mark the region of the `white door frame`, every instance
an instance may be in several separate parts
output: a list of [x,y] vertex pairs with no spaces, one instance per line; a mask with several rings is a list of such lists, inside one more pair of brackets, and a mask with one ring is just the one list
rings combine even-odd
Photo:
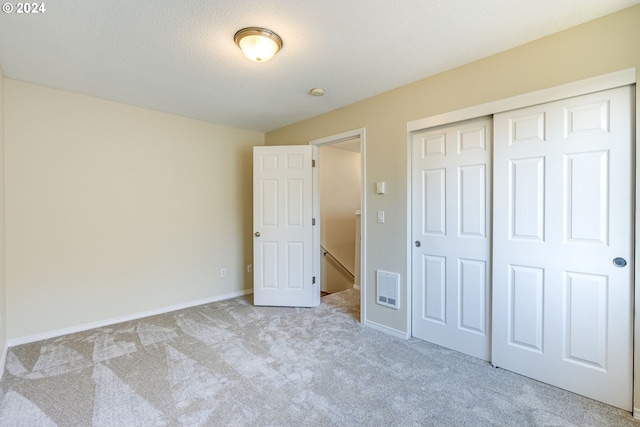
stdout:
[[[406,238],[407,258],[406,276],[408,281],[408,302],[407,329],[411,336],[412,276],[412,232],[411,228],[412,202],[412,179],[411,168],[412,162],[411,153],[412,133],[434,127],[530,106],[628,85],[637,84],[636,68],[630,68],[550,88],[524,94],[412,121],[407,123],[407,216],[407,234]],[[640,419],[640,393],[636,393],[636,388],[640,386],[640,352],[635,350],[640,344],[640,316],[634,316],[634,395],[633,413],[635,418]],[[635,125],[635,166],[640,165],[640,150],[636,146],[640,140],[640,126],[636,119],[640,110],[640,95],[638,86],[636,86],[635,113],[634,117]],[[640,229],[640,217],[634,204],[634,251],[635,265],[640,265],[640,254],[636,248],[640,248],[640,233],[635,231]],[[640,174],[636,173],[634,166],[635,195],[636,201],[640,196]],[[640,268],[635,268],[633,290],[636,283],[640,283]],[[635,292],[634,299],[634,307],[640,307],[640,292]]]
[[[367,289],[366,282],[366,209],[366,164],[365,160],[366,156],[366,128],[357,129],[309,141],[309,144],[319,147],[338,143],[357,138],[360,138],[361,174],[361,228],[360,232],[361,240],[360,267],[360,290],[361,294],[360,305],[360,322],[364,325],[366,317],[366,293]],[[319,174],[319,167],[314,169],[313,174],[314,178],[313,195],[314,217],[317,218],[319,224],[320,211]],[[314,251],[314,269],[320,281],[320,253],[319,249],[320,235],[320,226],[314,228],[314,244],[317,244],[318,250],[317,255]]]

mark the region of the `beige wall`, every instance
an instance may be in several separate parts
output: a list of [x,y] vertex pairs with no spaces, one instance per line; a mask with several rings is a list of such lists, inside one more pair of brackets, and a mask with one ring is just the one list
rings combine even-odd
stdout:
[[[640,65],[640,5],[550,36],[528,44],[382,94],[332,112],[267,133],[266,144],[305,144],[309,141],[357,128],[366,128],[367,207],[366,268],[366,319],[404,333],[408,330],[408,296],[406,286],[402,289],[401,310],[393,310],[377,305],[374,300],[375,270],[382,269],[400,273],[402,284],[410,283],[407,279],[407,122],[512,96],[559,85]],[[386,181],[387,189],[385,196],[374,197],[375,181]],[[378,210],[386,210],[386,224],[377,224],[375,215]]]
[[344,265],[353,273],[355,262],[355,211],[360,209],[361,178],[360,153],[337,148],[330,146],[322,146],[319,150],[320,162],[320,192],[321,224],[321,243]]
[[[332,144],[319,147],[320,183],[320,216],[321,244],[344,266],[353,274],[355,273],[355,211],[360,209],[361,183],[361,160],[360,153],[338,148]],[[324,256],[322,259],[321,290],[331,293],[353,288],[354,279],[344,272],[340,265],[332,261],[330,257]]]
[[[6,118],[6,261],[7,331],[10,340],[239,292],[252,287],[251,276],[245,272],[245,264],[251,263],[252,185],[252,146],[264,144],[263,133],[240,130],[11,80],[5,78]],[[228,270],[227,277],[221,279],[219,270],[224,267]]]
[[0,66],[0,366],[3,366],[2,361],[2,357],[6,349],[7,336],[6,317],[7,306],[6,301],[5,259],[5,164],[4,159],[5,137],[5,125],[4,121],[5,113],[5,103],[4,76],[2,68]]

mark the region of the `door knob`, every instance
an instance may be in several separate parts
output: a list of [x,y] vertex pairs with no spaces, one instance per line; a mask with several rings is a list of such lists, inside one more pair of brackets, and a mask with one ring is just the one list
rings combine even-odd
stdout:
[[255,232],[255,237],[260,237],[261,233],[260,235],[260,232]]
[[415,246],[417,247],[421,247],[421,242],[419,241],[415,241]]
[[627,265],[627,261],[623,258],[619,257],[617,257],[613,259],[613,264],[617,267],[621,268],[626,266]]

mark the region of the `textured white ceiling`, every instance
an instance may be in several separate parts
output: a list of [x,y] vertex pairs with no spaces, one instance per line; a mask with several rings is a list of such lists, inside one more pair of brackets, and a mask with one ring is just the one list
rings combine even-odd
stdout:
[[[7,77],[245,129],[268,131],[344,106],[380,93],[639,3],[638,0],[236,0],[44,0],[46,12],[39,14],[0,13],[0,63]],[[284,48],[270,63],[254,63],[245,58],[233,42],[234,33],[245,26],[264,26],[277,32],[284,41]],[[313,87],[323,87],[327,94],[323,97],[312,97],[307,92]]]

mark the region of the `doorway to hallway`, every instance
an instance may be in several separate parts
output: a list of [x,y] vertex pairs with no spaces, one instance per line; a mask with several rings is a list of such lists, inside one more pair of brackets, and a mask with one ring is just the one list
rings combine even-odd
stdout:
[[364,320],[365,308],[363,303],[365,290],[361,285],[364,281],[365,225],[365,194],[363,187],[365,180],[364,158],[365,152],[365,129],[356,130],[311,141],[310,144],[317,146],[319,150],[318,161],[313,175],[316,182],[314,194],[314,213],[316,224],[315,231],[320,248],[316,271],[320,271],[321,292],[333,293],[353,288],[360,289],[360,321]]

